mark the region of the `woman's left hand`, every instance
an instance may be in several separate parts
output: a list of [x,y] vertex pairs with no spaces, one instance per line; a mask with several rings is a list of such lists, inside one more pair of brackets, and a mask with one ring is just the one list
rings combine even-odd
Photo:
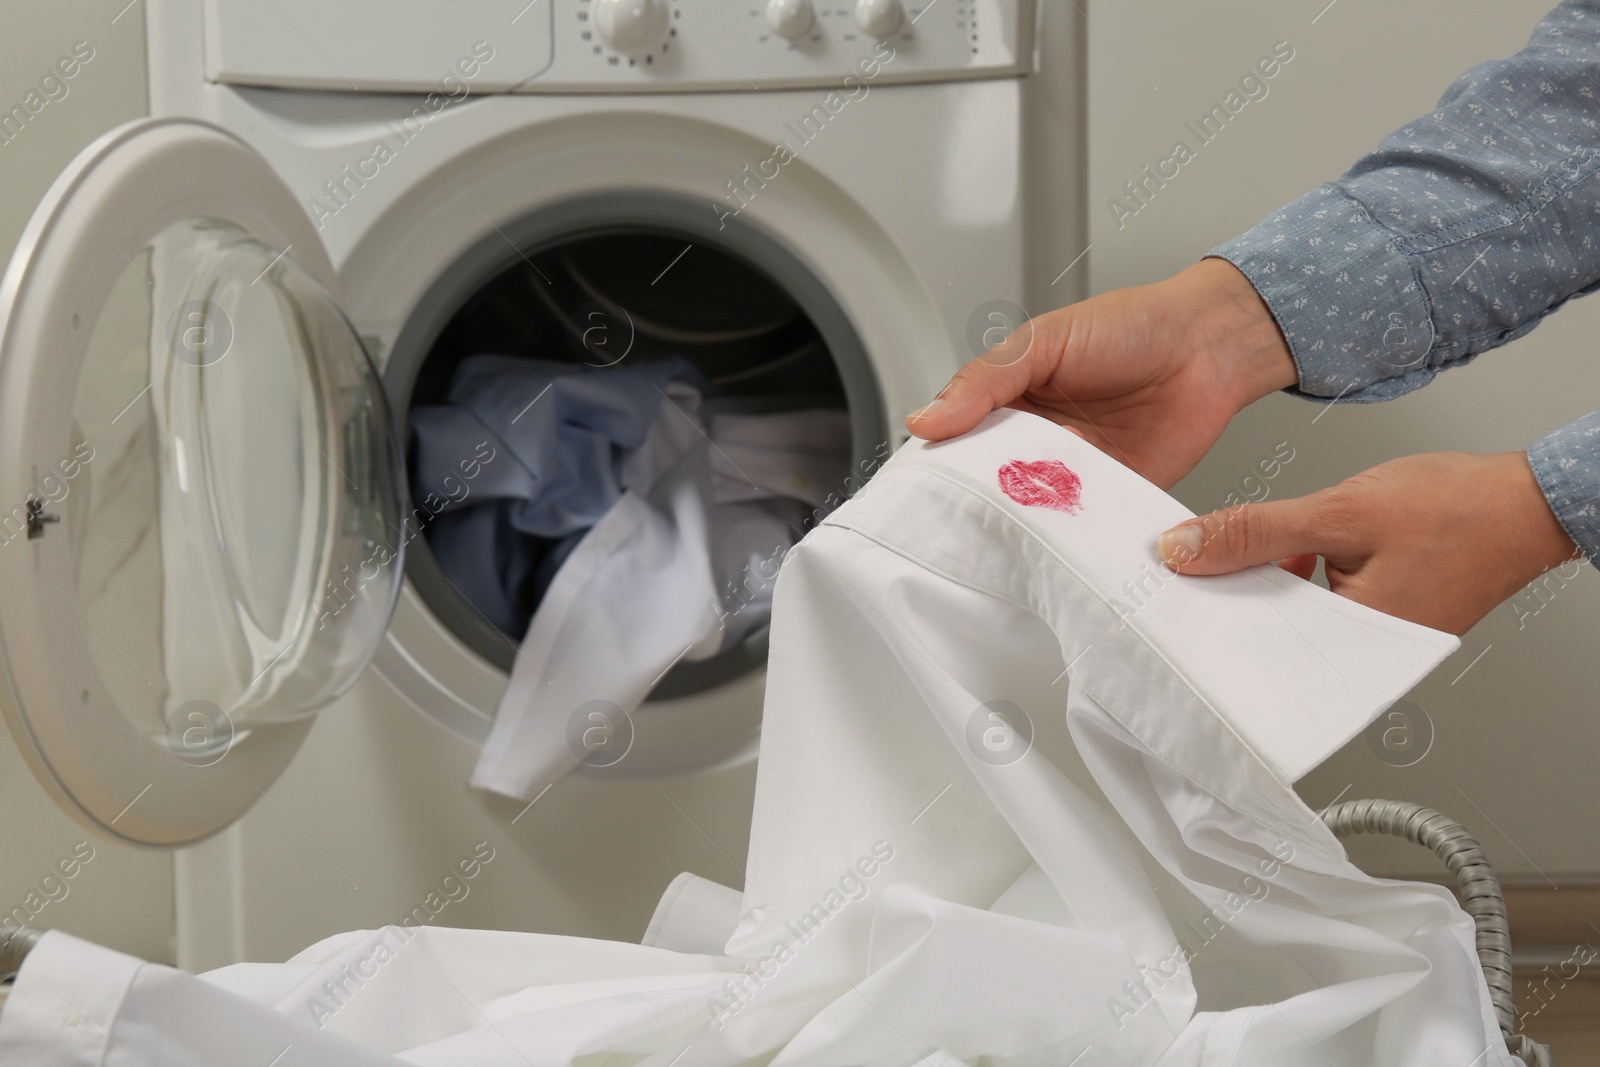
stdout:
[[1434,453],[1399,458],[1369,469],[1333,487],[1300,498],[1246,504],[1187,521],[1164,533],[1157,543],[1160,556],[1183,575],[1213,575],[1274,561],[1302,577],[1309,577],[1321,555],[1332,591],[1391,615],[1460,635],[1536,577],[1576,556],[1579,550],[1552,513],[1523,452],[1492,454]]

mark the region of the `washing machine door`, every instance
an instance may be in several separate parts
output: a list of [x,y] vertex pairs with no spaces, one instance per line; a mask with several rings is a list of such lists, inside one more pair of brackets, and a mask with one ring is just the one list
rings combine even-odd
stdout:
[[173,846],[213,834],[247,811],[291,759],[317,711],[356,680],[382,638],[400,582],[401,459],[379,379],[330,290],[334,275],[315,231],[293,195],[260,155],[223,130],[191,121],[146,120],[116,129],[86,149],[54,183],[32,218],[0,288],[0,702],[10,729],[38,777],[68,811],[95,830],[133,842]]

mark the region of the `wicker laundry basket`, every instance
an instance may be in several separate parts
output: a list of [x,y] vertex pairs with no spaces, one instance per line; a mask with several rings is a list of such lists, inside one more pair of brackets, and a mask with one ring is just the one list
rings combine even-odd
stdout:
[[1434,850],[1454,874],[1463,904],[1476,925],[1476,947],[1502,1033],[1512,1054],[1520,1058],[1527,1067],[1551,1067],[1549,1048],[1515,1032],[1511,946],[1506,908],[1500,884],[1476,839],[1462,825],[1433,809],[1412,803],[1386,800],[1357,800],[1331,806],[1321,814],[1322,821],[1340,838],[1365,833],[1380,833],[1401,837]]

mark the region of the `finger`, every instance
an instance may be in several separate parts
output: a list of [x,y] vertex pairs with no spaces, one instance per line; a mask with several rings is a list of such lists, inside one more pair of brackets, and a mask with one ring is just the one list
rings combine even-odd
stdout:
[[1090,443],[1102,450],[1107,450],[1104,438],[1097,435],[1092,435],[1090,431],[1072,421],[1065,421],[1065,417],[1060,411],[1032,401],[1025,396],[1005,406],[1011,409],[1027,412],[1055,423],[1061,428]]
[[1044,353],[1048,347],[1037,338],[1038,330],[1031,326],[1014,331],[1005,342],[963,366],[932,402],[906,418],[907,429],[916,436],[936,442],[971,430],[988,414],[1015,401],[1048,374],[1042,363],[1050,358]]
[[1167,564],[1183,574],[1221,574],[1303,555],[1323,555],[1337,547],[1328,542],[1328,533],[1317,514],[1322,499],[1315,494],[1304,498],[1241,505],[1184,522],[1162,534],[1157,543],[1158,552]]
[[1319,557],[1313,554],[1303,554],[1278,561],[1277,565],[1282,569],[1303,579],[1310,580],[1315,572],[1318,563]]

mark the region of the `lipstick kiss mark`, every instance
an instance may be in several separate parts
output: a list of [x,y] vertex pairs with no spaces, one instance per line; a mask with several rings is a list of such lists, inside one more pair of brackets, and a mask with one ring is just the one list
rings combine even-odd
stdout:
[[1013,460],[1000,467],[998,473],[999,486],[1008,497],[1022,505],[1075,513],[1080,509],[1081,479],[1058,460]]

